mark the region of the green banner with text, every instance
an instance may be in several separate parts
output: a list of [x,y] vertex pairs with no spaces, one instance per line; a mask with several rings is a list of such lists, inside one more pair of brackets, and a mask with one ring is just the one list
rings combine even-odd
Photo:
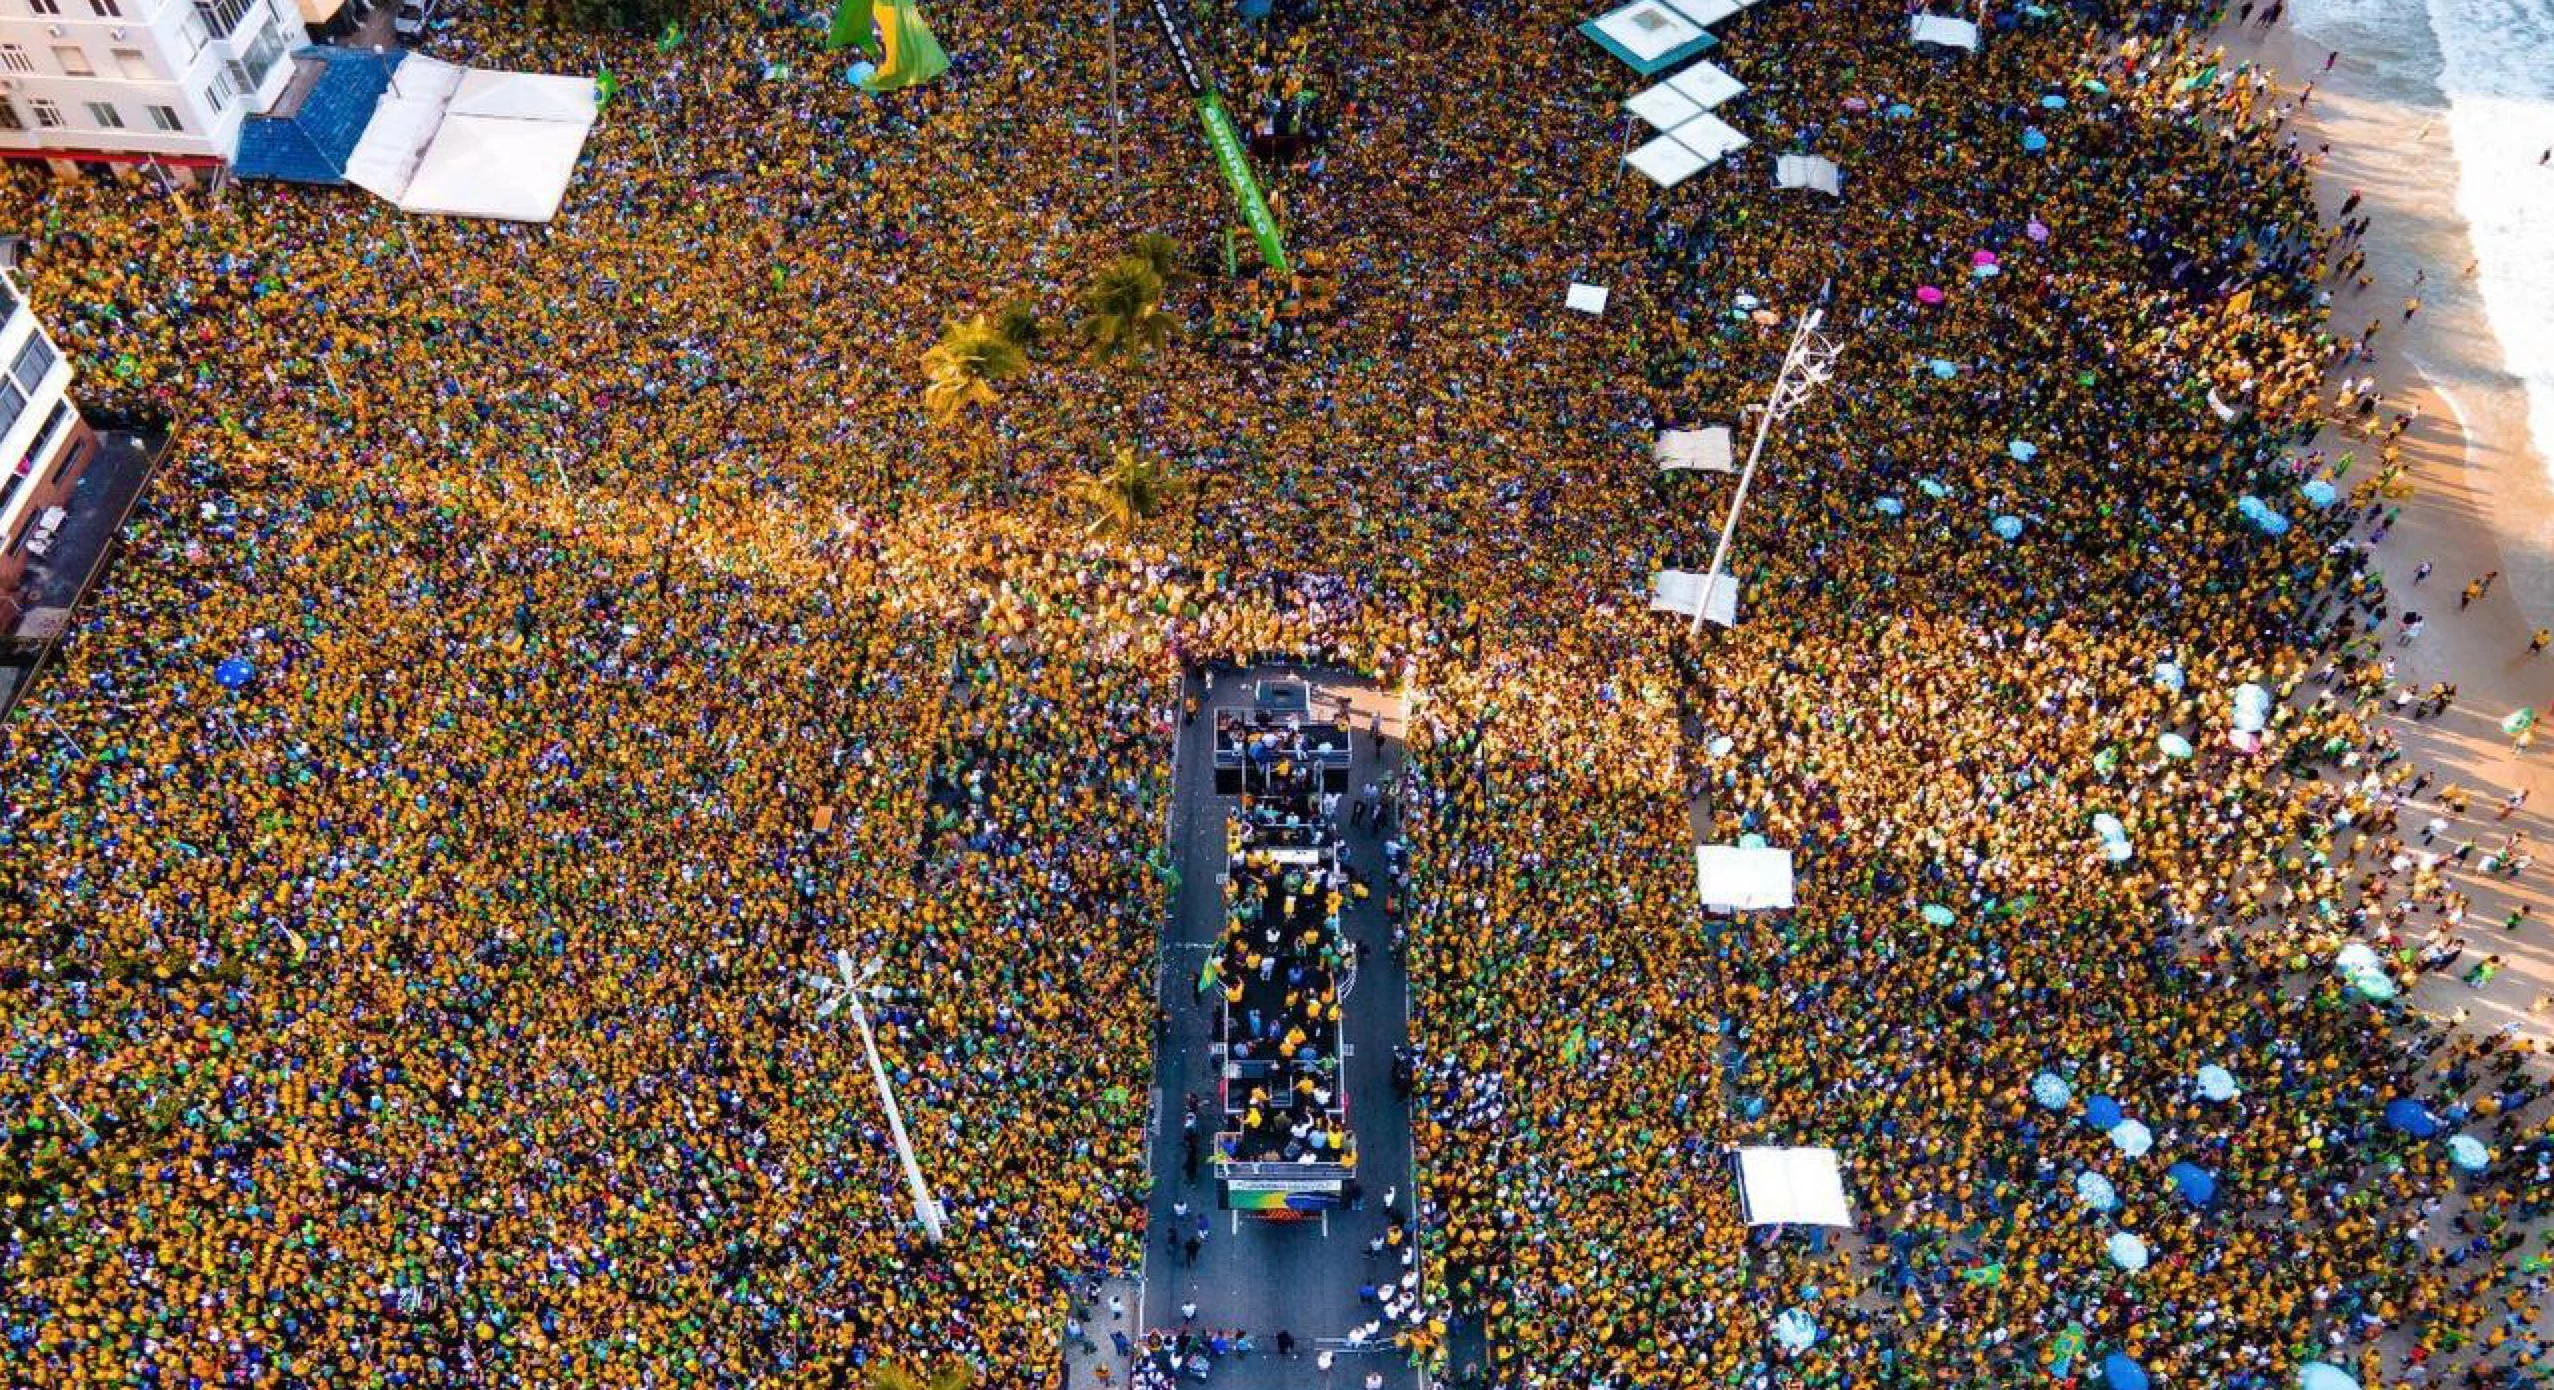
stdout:
[[1240,207],[1268,268],[1283,274],[1289,267],[1277,226],[1260,188],[1250,170],[1242,140],[1217,94],[1210,89],[1198,100],[1201,119],[1216,160]]

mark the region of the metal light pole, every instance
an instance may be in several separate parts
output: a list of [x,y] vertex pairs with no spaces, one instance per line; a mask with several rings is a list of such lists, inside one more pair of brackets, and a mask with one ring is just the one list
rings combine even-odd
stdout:
[[1111,186],[1113,210],[1122,196],[1122,178],[1120,144],[1122,123],[1117,45],[1118,0],[1107,0],[1107,58],[1109,79]]
[[804,977],[811,986],[826,998],[816,1011],[819,1018],[830,1018],[846,1001],[850,1004],[910,1190],[917,1219],[935,1246],[944,1240],[942,1213],[927,1184],[908,1139],[899,1109],[882,1066],[861,998],[878,971],[877,961],[856,970],[848,951],[837,951],[834,958],[839,978],[811,972]]
[[1801,320],[1767,400],[1759,407],[1760,421],[1737,484],[1709,566],[1691,630],[1698,634],[1721,578],[1741,512],[1772,424],[1795,409],[1829,380],[1840,346],[1818,333],[1824,309],[1813,309]]

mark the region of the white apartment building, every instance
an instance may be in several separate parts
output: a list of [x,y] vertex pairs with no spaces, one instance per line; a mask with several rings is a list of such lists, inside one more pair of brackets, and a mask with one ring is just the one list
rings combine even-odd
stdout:
[[65,515],[62,509],[96,451],[97,439],[66,395],[72,376],[71,367],[35,320],[22,292],[11,278],[0,273],[0,401],[0,620],[14,622],[18,615],[17,591],[28,562],[44,555]]
[[291,52],[307,42],[297,0],[0,0],[0,157],[44,159],[65,175],[87,166],[149,166],[165,172],[210,171],[233,158],[244,119],[264,111],[293,79]]

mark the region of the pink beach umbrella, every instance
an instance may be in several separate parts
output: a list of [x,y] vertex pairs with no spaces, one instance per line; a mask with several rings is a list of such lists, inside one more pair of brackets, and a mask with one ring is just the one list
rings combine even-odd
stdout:
[[2044,243],[2050,234],[2050,229],[2035,216],[2026,224],[2025,232],[2029,239],[2035,243]]
[[1922,285],[1916,291],[1916,297],[1922,304],[1933,305],[1941,303],[1945,297],[1944,292],[1934,285]]
[[1973,267],[1993,266],[1998,264],[1998,257],[1994,252],[1983,249],[1973,251],[1971,262]]

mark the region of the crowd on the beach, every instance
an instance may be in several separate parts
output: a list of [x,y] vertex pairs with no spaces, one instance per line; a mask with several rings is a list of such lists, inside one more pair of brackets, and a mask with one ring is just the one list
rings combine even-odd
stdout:
[[[2325,383],[2383,346],[2324,326],[2350,248],[2316,218],[2290,89],[2210,50],[2197,6],[1994,12],[1975,56],[1912,48],[1901,11],[1767,0],[1722,29],[1754,148],[1674,195],[1616,168],[1619,68],[1580,41],[1476,3],[1277,19],[1275,41],[1208,6],[1257,113],[1318,90],[1318,149],[1266,170],[1298,257],[1334,276],[1338,307],[1311,332],[1275,326],[1287,289],[1207,277],[1167,306],[1208,331],[1112,370],[1048,348],[983,411],[927,425],[915,364],[944,321],[1024,292],[1052,313],[1133,230],[1171,231],[1213,267],[1224,228],[1181,88],[1128,26],[1125,187],[1104,172],[1106,37],[1082,15],[946,0],[931,16],[954,65],[939,83],[873,99],[817,54],[821,17],[745,6],[701,16],[666,46],[459,20],[447,57],[620,79],[558,222],[541,227],[405,220],[352,191],[235,187],[217,201],[10,174],[0,223],[28,238],[23,278],[97,407],[166,417],[177,439],[108,579],[0,739],[1,1329],[12,1374],[39,1384],[795,1383],[957,1357],[1001,1384],[1051,1384],[1073,1280],[1143,1258],[1142,1147],[1169,749],[1184,666],[1275,654],[1422,690],[1405,781],[1428,1308],[1485,1325],[1486,1351],[1408,1317],[1411,1353],[1536,1384],[2017,1384],[2126,1357],[2170,1384],[2284,1388],[2313,1359],[2377,1385],[2519,1384],[2542,1371],[2544,1089],[2515,1041],[2422,1023],[2394,995],[2423,971],[2489,979],[2499,934],[2543,925],[2467,914],[2484,860],[2526,894],[2529,846],[2480,824],[2504,789],[2442,785],[2399,754],[2388,648],[2408,631],[2369,554],[2402,492],[2401,419]],[[1741,531],[1742,624],[1695,639],[1644,606],[1646,576],[1705,558],[1727,481],[1651,473],[1653,427],[1743,421],[1802,312],[1844,341],[1836,381],[1785,425]],[[1840,1148],[1859,1225],[1831,1239],[1743,1228],[1723,1146],[1758,1141]],[[879,966],[873,1023],[951,1233],[925,1244],[855,1040],[800,987],[838,951]],[[1122,442],[1177,461],[1201,500],[1123,547],[1086,543],[1052,494]],[[1696,830],[1795,851],[1797,911],[1704,922],[1687,850]],[[1775,150],[1835,158],[1843,196],[1761,192]],[[2361,431],[2366,463],[2307,446],[2327,415]],[[1612,287],[1602,319],[1561,309],[1571,279]],[[1816,1340],[1786,1351],[1770,1323],[1797,1309]]]

